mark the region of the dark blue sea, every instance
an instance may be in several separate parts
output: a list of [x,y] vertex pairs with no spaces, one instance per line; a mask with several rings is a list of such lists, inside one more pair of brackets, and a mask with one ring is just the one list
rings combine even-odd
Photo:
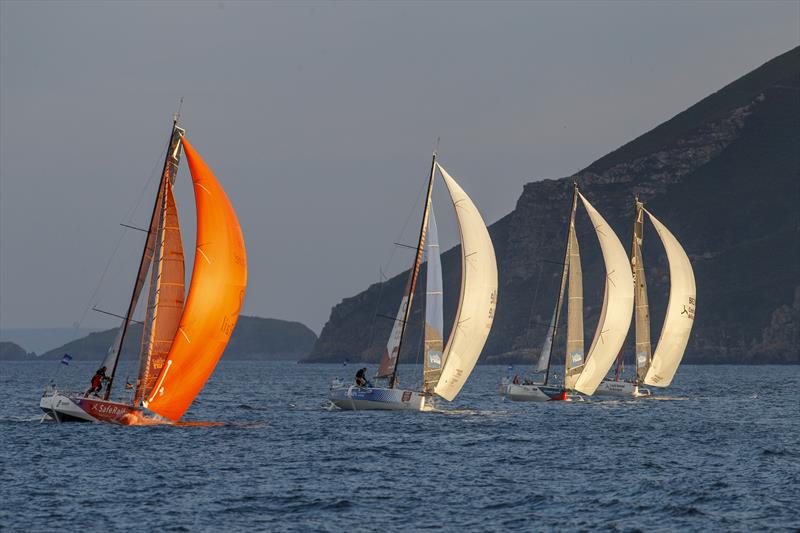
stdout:
[[[191,421],[222,421],[219,427],[123,427],[107,425],[41,423],[37,405],[44,385],[56,374],[61,383],[84,388],[96,365],[82,362],[58,369],[58,363],[0,363],[0,529],[11,531],[105,531],[109,530],[172,531],[537,531],[560,530],[653,531],[727,531],[798,530],[800,526],[800,366],[681,366],[673,386],[650,399],[521,404],[504,401],[496,392],[506,367],[479,366],[456,401],[433,413],[391,412],[337,412],[326,409],[326,391],[331,377],[350,378],[357,366],[223,361],[184,419]],[[407,384],[416,372],[409,367],[401,369]]]

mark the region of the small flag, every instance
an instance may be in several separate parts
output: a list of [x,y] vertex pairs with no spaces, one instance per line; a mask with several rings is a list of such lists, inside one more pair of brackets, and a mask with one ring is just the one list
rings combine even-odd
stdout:
[[62,358],[61,363],[65,365],[68,365],[71,360],[73,359],[71,355],[65,353],[63,357]]

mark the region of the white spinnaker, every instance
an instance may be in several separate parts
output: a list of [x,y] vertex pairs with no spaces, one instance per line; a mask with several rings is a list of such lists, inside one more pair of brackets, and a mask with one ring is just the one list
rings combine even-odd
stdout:
[[669,264],[670,278],[670,293],[663,328],[649,369],[645,378],[645,383],[652,386],[665,387],[669,386],[682,359],[693,325],[696,303],[696,285],[692,267],[685,251],[669,230],[649,212],[645,209],[664,246]]
[[495,313],[498,283],[497,266],[493,245],[484,221],[473,202],[453,178],[437,163],[437,167],[445,182],[454,205],[460,231],[462,260],[461,287],[458,307],[450,335],[443,354],[444,365],[439,381],[433,391],[450,402],[456,397],[476,364],[490,331]]
[[603,306],[595,335],[587,356],[585,365],[575,385],[575,390],[588,395],[593,394],[615,360],[626,338],[632,318],[634,299],[634,288],[630,265],[626,252],[617,236],[603,218],[586,199],[583,195],[578,193],[590,217],[599,241],[605,265],[606,277]]

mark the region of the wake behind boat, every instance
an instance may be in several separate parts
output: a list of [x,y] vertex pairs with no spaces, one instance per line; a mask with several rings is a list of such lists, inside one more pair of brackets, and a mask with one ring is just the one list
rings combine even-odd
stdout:
[[[89,390],[83,393],[59,390],[53,384],[46,389],[40,401],[40,408],[58,422],[79,421],[130,424],[144,423],[151,412],[165,421],[178,421],[187,410],[213,371],[235,327],[245,292],[247,275],[245,246],[237,217],[224,191],[209,168],[185,138],[176,115],[139,266],[128,308],[108,353]],[[194,186],[197,219],[196,252],[188,295],[184,297],[184,258],[178,214],[173,193],[182,147],[186,155]],[[124,341],[149,272],[150,279],[136,383],[129,384],[129,398],[115,401],[110,398]],[[103,397],[98,396],[102,381],[108,382]]]
[[[350,386],[337,380],[332,383],[328,398],[334,406],[344,410],[422,410],[429,407],[437,397],[451,402],[460,391],[473,369],[482,350],[492,326],[497,298],[497,267],[493,246],[483,219],[471,199],[437,161],[434,153],[431,166],[415,258],[392,330],[375,379],[380,382],[378,387],[368,383],[363,375],[359,375],[359,383]],[[437,228],[431,200],[434,181],[437,169],[444,181],[455,209],[461,240],[461,287],[455,319],[447,344],[443,347],[443,305],[442,280]],[[427,250],[426,298],[424,334],[423,383],[421,390],[399,388],[398,365],[423,254]]]

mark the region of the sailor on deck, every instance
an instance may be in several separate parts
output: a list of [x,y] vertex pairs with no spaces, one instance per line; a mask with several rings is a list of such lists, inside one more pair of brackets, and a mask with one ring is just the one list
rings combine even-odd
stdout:
[[356,386],[361,387],[372,387],[371,383],[365,378],[367,368],[365,367],[358,370],[355,377],[355,382]]
[[111,381],[106,375],[106,368],[107,367],[103,366],[99,369],[98,369],[92,378],[90,388],[84,393],[84,397],[87,397],[91,394],[98,394],[102,389],[102,385],[103,381]]

